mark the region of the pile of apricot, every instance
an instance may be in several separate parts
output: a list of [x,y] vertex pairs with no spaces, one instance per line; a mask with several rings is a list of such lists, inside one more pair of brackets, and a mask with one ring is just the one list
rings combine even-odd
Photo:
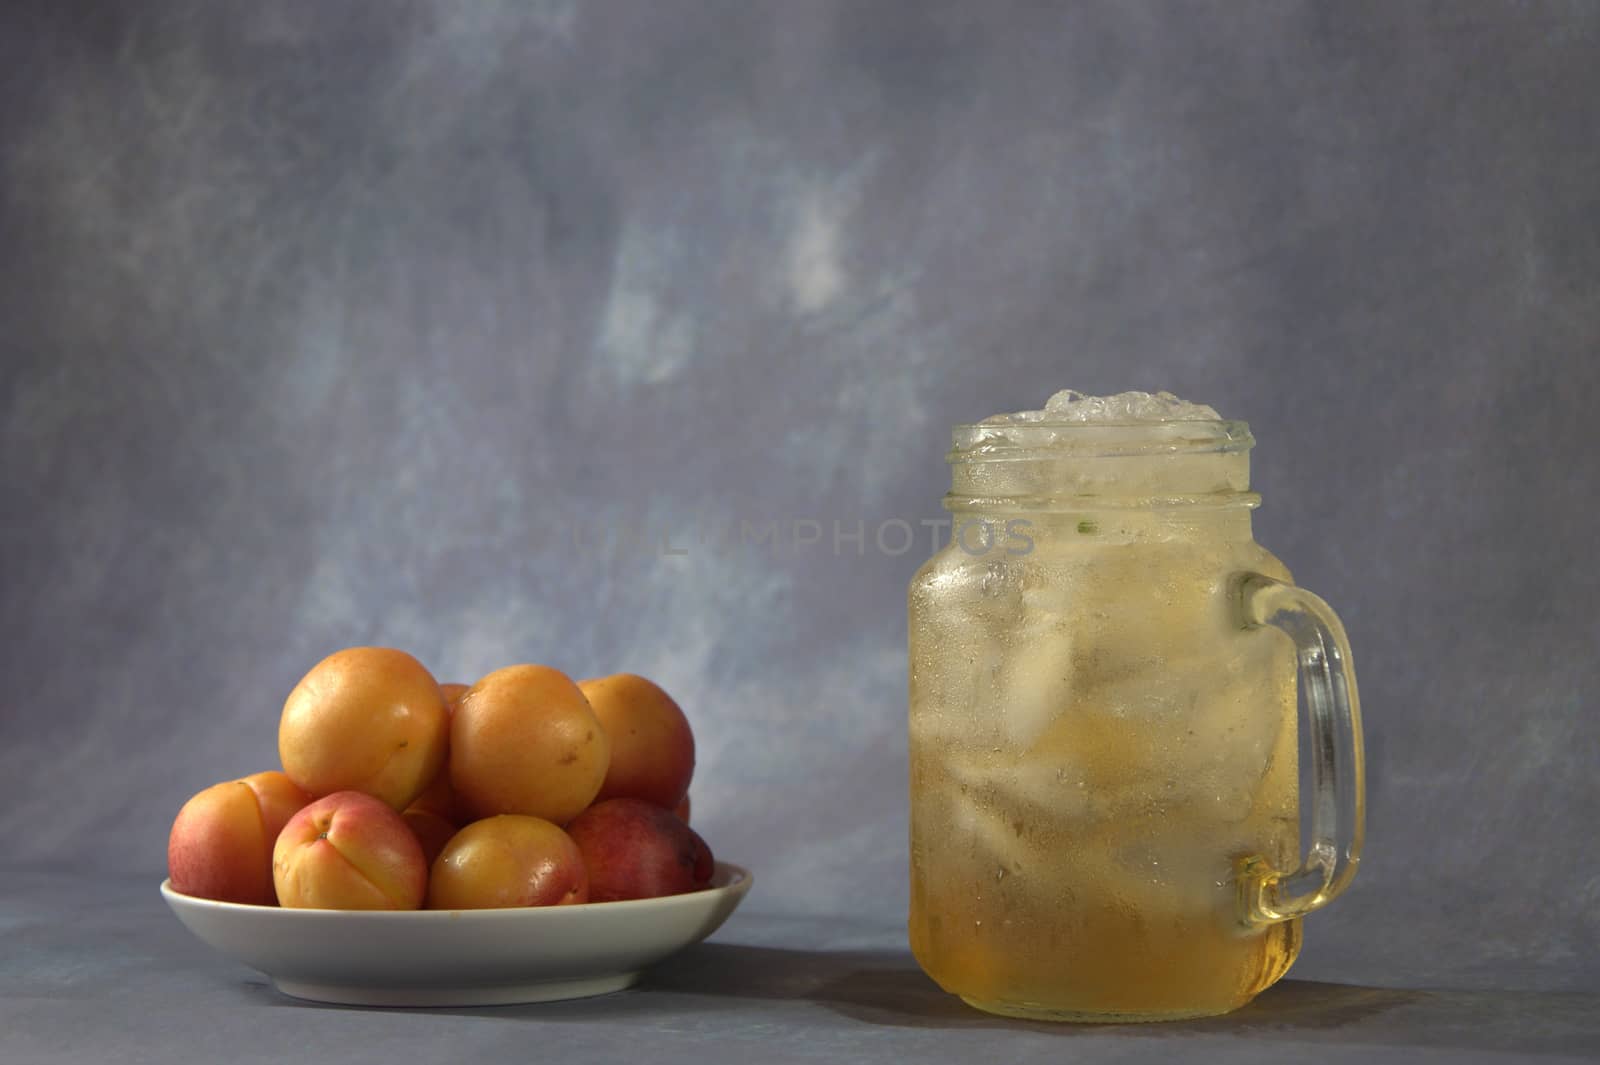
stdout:
[[196,794],[180,809],[169,836],[168,865],[173,889],[188,895],[238,903],[324,909],[465,909],[537,906],[650,898],[708,887],[713,873],[712,852],[688,823],[695,740],[682,709],[661,687],[638,675],[619,674],[577,682],[550,666],[516,665],[494,671],[471,685],[439,684],[420,662],[400,650],[363,647],[338,651],[313,667],[288,695],[279,723],[278,746],[282,768],[215,785]]

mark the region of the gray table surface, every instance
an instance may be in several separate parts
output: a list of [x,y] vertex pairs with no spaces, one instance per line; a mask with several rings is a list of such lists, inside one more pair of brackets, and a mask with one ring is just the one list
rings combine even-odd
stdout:
[[378,1010],[319,1006],[285,998],[260,974],[217,955],[183,930],[146,879],[105,879],[63,872],[0,872],[0,1062],[10,1065],[92,1062],[142,1063],[361,1062],[492,1060],[572,1063],[636,1058],[654,1063],[720,1061],[1156,1061],[1408,1061],[1600,1060],[1600,996],[1588,994],[1385,989],[1289,979],[1231,1017],[1175,1024],[1084,1027],[1015,1022],[978,1013],[939,991],[917,968],[897,927],[740,911],[710,940],[660,965],[634,990],[600,998],[544,1005],[471,1009]]

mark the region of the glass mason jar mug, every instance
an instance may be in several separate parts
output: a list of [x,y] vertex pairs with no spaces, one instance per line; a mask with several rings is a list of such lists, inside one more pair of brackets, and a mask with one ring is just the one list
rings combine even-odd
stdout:
[[[1301,917],[1337,896],[1355,873],[1363,836],[1363,758],[1356,687],[1343,626],[1320,598],[1295,587],[1285,566],[1252,540],[1247,425],[1218,419],[1109,424],[1035,422],[957,427],[953,452],[952,537],[918,572],[910,587],[911,946],[920,964],[942,987],[985,1011],[1041,1019],[1120,1021],[1193,1017],[1232,1011],[1281,978],[1299,953]],[[1310,845],[1301,849],[1296,687],[1304,691],[1310,723]]]

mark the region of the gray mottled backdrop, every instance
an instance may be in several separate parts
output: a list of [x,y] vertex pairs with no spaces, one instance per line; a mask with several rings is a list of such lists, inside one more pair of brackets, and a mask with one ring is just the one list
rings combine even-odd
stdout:
[[[928,547],[892,556],[869,541],[881,520],[937,518],[950,424],[1041,401],[1052,389],[1170,388],[1250,421],[1257,431],[1258,537],[1342,611],[1354,641],[1371,734],[1370,859],[1350,896],[1310,923],[1301,976],[1591,989],[1600,981],[1595,518],[1600,290],[1600,4],[1400,3],[451,2],[8,4],[0,47],[0,431],[3,441],[0,823],[4,865],[160,874],[171,814],[199,786],[274,764],[276,714],[297,676],[328,650],[369,641],[410,648],[447,680],[530,659],[583,675],[626,668],[655,676],[681,698],[698,729],[697,822],[719,853],[759,871],[754,907],[901,921],[905,903],[904,586]],[[717,545],[740,522],[780,522],[782,545]],[[823,542],[794,549],[793,522],[818,521]],[[675,554],[615,542],[622,527]]]

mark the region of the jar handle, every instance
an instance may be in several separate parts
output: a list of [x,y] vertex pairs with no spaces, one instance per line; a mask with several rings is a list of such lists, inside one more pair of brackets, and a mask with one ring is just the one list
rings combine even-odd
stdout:
[[1304,693],[1310,724],[1311,790],[1310,845],[1300,868],[1287,873],[1276,871],[1266,859],[1255,855],[1241,861],[1238,878],[1243,916],[1248,924],[1270,924],[1295,919],[1326,905],[1349,885],[1357,870],[1364,839],[1364,756],[1358,694],[1349,645],[1341,621],[1321,598],[1303,589],[1257,574],[1247,574],[1238,580],[1238,602],[1245,629],[1274,625],[1293,638],[1297,652],[1300,688]]

